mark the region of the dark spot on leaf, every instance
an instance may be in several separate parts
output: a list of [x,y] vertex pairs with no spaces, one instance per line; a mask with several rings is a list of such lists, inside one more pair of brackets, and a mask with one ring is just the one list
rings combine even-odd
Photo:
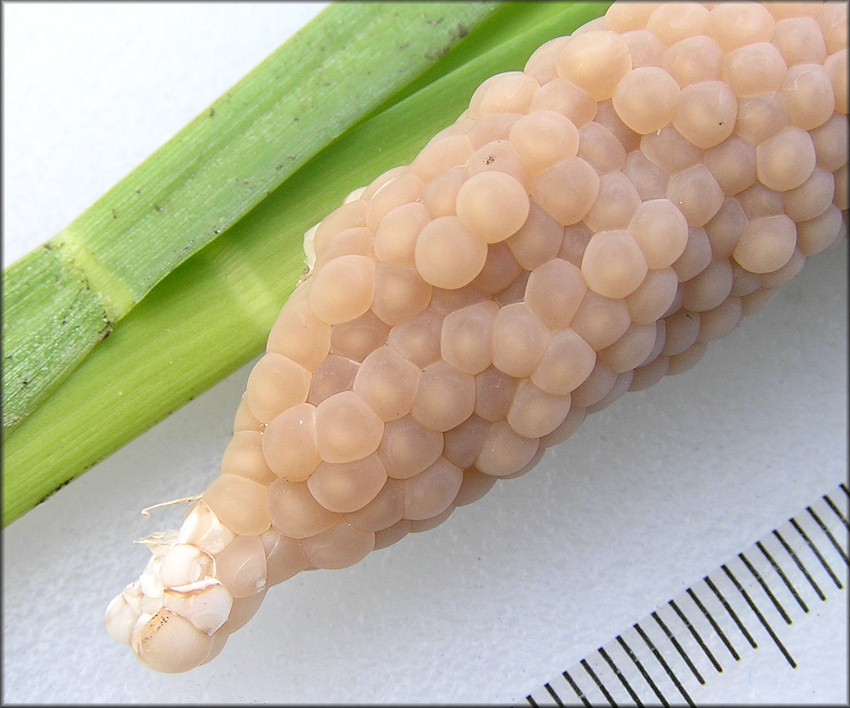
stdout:
[[495,160],[495,155],[491,154],[489,155],[488,155],[485,161],[485,164],[489,165],[493,163]]
[[464,25],[460,22],[457,27],[458,35],[461,38],[465,36],[469,33],[469,29]]
[[157,204],[154,204],[153,207],[157,212],[161,213],[165,211],[164,208]]
[[215,110],[214,107],[211,107],[209,112],[208,117],[212,118],[215,114]]
[[51,496],[67,485],[71,482],[73,478],[70,478],[61,483],[57,487],[50,491],[39,500],[36,505],[43,503],[45,501]]

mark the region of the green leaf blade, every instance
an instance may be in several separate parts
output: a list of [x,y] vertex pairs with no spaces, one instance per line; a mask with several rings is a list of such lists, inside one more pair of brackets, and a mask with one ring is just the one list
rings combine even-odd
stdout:
[[[147,159],[48,243],[64,255],[63,287],[88,291],[86,308],[101,308],[106,314],[105,330],[111,330],[153,287],[190,256],[222,234],[321,149],[420,74],[494,10],[498,3],[350,3],[332,4]],[[13,264],[4,275],[12,284],[3,294],[12,324],[4,332],[4,350],[16,363],[14,370],[4,369],[4,438],[60,384],[102,337],[101,328],[91,326],[89,309],[69,308],[63,295],[36,308],[26,308],[27,289],[44,283],[27,278]],[[56,331],[52,324],[65,319],[71,326]],[[352,81],[352,66],[358,67],[357,81]]]

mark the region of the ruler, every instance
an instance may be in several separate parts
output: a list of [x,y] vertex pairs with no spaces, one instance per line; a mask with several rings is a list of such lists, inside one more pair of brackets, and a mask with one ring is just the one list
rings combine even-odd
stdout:
[[[703,705],[710,703],[743,703],[750,699],[765,704],[765,682],[773,683],[776,702],[816,702],[848,700],[835,697],[836,684],[846,682],[847,649],[846,616],[850,532],[847,484],[841,483],[710,573],[526,696],[527,706]],[[829,682],[828,697],[818,693],[821,684]]]

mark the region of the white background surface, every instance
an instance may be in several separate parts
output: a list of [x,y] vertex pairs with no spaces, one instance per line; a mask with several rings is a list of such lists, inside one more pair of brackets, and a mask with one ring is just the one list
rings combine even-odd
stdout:
[[[489,494],[430,532],[411,536],[346,570],[305,573],[271,590],[254,620],[231,637],[223,653],[210,664],[184,675],[153,674],[107,636],[101,621],[106,602],[141,571],[148,551],[130,541],[178,521],[182,510],[163,510],[147,521],[137,513],[144,506],[200,491],[213,479],[250,366],[245,367],[76,480],[3,532],[3,698],[5,702],[516,702],[847,477],[847,242],[815,258],[770,304],[710,350],[694,370],[623,398],[587,420],[571,440],[548,452],[537,468],[519,480],[499,482]],[[320,4],[4,4],[4,266],[58,231],[316,13]],[[825,666],[821,677],[793,687],[811,700],[846,701],[846,668]],[[769,702],[769,682],[758,680],[741,700]],[[845,613],[829,623],[844,643]]]

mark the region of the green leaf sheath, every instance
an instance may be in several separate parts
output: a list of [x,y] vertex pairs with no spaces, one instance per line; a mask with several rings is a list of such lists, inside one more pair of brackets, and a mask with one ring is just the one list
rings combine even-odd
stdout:
[[236,222],[310,158],[425,71],[497,7],[497,3],[343,3],[329,6],[43,247],[35,250],[5,271],[4,302],[3,438],[37,407],[108,332],[171,271]]
[[473,91],[488,75],[521,68],[534,49],[552,37],[566,34],[605,11],[609,3],[545,3],[508,3],[470,33],[465,43],[446,55],[433,66],[446,74],[431,74],[430,82],[394,105],[387,106],[327,146],[221,236],[183,263],[149,293],[88,356],[81,366],[7,440],[4,463],[3,523],[10,523],[62,485],[261,353],[268,331],[303,270],[302,234],[336,207],[348,192],[371,181],[386,169],[410,162],[431,136],[454,121],[466,107]]

